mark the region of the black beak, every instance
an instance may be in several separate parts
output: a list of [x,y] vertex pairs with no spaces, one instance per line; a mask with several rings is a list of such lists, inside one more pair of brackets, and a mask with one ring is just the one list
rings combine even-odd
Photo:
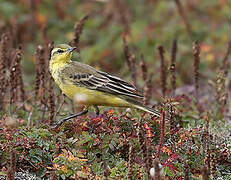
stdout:
[[68,52],[73,52],[76,48],[77,47],[72,47],[68,49]]

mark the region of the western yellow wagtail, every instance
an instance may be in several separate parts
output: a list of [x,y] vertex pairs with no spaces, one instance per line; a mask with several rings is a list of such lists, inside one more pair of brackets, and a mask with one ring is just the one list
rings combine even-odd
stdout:
[[76,103],[85,106],[85,110],[79,113],[60,120],[57,124],[60,125],[64,122],[70,119],[88,113],[88,106],[94,106],[99,114],[98,106],[126,107],[136,108],[146,112],[150,113],[159,117],[160,113],[157,111],[143,105],[140,101],[143,97],[143,95],[139,93],[135,86],[130,83],[108,73],[97,70],[90,66],[76,61],[72,61],[71,59],[73,52],[76,48],[70,46],[66,44],[60,44],[52,50],[50,62],[49,66],[52,76],[57,84],[65,95],[71,99]]

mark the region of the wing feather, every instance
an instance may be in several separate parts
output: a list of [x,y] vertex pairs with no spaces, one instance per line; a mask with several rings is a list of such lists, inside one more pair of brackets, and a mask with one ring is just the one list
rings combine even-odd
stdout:
[[105,72],[99,71],[95,69],[90,66],[77,62],[71,62],[71,64],[67,66],[63,69],[63,74],[68,74],[69,80],[70,81],[74,84],[85,87],[89,89],[99,90],[100,91],[105,92],[116,95],[120,95],[129,97],[134,98],[143,98],[143,95],[137,90],[135,86],[128,82],[118,77],[109,74]]
[[135,87],[131,84],[117,77],[106,74],[101,74],[101,76],[97,76],[92,74],[84,73],[75,73],[74,75],[70,75],[69,77],[74,84],[83,86],[90,89],[93,89],[109,93],[116,95],[123,95],[131,97],[139,98],[143,98],[143,96],[139,94],[138,93]]

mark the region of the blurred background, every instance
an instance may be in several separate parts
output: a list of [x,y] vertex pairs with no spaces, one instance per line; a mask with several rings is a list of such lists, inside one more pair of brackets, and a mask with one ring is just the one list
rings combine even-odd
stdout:
[[178,40],[178,48],[176,61],[177,75],[177,86],[192,83],[192,45],[193,41],[198,40],[201,42],[201,59],[200,70],[203,75],[203,81],[214,76],[214,70],[221,61],[225,53],[230,36],[231,26],[230,12],[231,10],[231,2],[227,0],[192,0],[188,1],[166,0],[162,1],[158,0],[120,0],[116,1],[110,0],[56,0],[52,1],[48,0],[1,0],[0,13],[0,34],[9,29],[16,37],[16,45],[22,45],[23,53],[23,70],[29,82],[34,73],[35,53],[37,45],[44,43],[44,40],[52,40],[56,44],[70,42],[74,36],[74,27],[75,23],[85,16],[89,15],[81,35],[79,46],[81,52],[79,60],[104,70],[128,79],[130,73],[125,65],[125,59],[123,51],[122,35],[125,31],[129,34],[128,38],[128,42],[138,62],[142,54],[149,67],[149,71],[154,72],[153,80],[156,86],[160,86],[159,77],[160,67],[159,69],[160,60],[157,47],[162,44],[166,50],[166,61],[170,60],[171,47],[174,39]]

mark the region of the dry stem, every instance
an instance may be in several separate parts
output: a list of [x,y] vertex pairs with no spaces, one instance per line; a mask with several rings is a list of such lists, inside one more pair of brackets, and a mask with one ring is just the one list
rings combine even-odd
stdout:
[[176,72],[176,68],[175,70],[176,66],[176,60],[177,46],[177,42],[175,39],[173,42],[172,48],[171,59],[170,74],[171,76],[170,77],[172,89],[172,93],[173,97],[175,95],[176,85],[176,74],[175,76]]
[[74,37],[71,43],[72,46],[76,47],[78,52],[80,51],[79,46],[79,42],[80,36],[83,30],[84,25],[87,20],[89,17],[89,15],[87,15],[83,17],[80,21],[76,23],[74,29],[75,27],[75,29]]
[[178,12],[182,18],[186,28],[188,34],[191,35],[191,27],[188,20],[183,7],[180,1],[181,0],[175,0],[176,5],[178,10]]
[[198,104],[199,86],[199,72],[200,56],[200,45],[198,41],[195,41],[193,45],[194,62],[194,80],[195,92],[195,96]]
[[126,59],[126,63],[127,61],[128,67],[129,69],[132,74],[132,78],[135,85],[137,85],[137,74],[136,63],[136,59],[135,55],[130,52],[127,42],[126,35],[123,35],[123,42],[124,52]]
[[161,63],[161,82],[162,94],[165,98],[166,92],[166,84],[167,80],[166,69],[166,65],[164,55],[165,51],[163,47],[164,46],[160,46],[158,47]]

